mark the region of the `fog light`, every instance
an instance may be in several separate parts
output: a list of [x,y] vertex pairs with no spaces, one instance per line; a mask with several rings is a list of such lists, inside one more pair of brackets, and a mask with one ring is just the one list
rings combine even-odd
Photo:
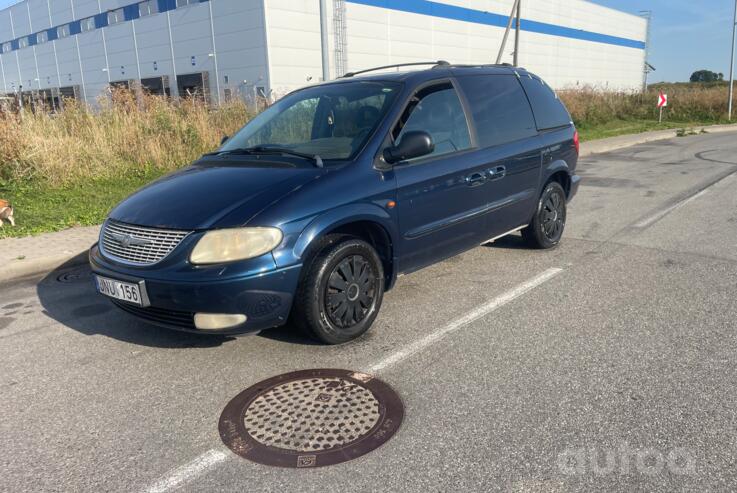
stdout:
[[204,330],[221,330],[241,325],[246,322],[247,318],[244,314],[215,314],[197,313],[194,317],[194,322],[197,329]]

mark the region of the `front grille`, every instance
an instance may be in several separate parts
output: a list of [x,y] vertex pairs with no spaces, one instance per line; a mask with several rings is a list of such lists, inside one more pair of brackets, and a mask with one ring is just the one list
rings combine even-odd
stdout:
[[110,259],[141,266],[154,264],[162,260],[172,252],[190,232],[188,231],[147,228],[108,221],[103,228],[100,239],[102,253]]
[[190,312],[178,311],[152,307],[141,307],[122,302],[116,300],[112,300],[115,305],[127,312],[135,316],[155,324],[162,324],[168,326],[172,326],[187,329],[195,329],[194,322],[194,314]]

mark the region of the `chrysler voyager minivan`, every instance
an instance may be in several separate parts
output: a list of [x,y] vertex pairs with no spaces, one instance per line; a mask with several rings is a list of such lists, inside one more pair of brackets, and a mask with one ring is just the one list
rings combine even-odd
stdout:
[[148,322],[175,329],[206,333],[235,334],[254,332],[291,322],[324,343],[339,344],[363,335],[376,318],[385,292],[391,289],[399,275],[409,273],[518,230],[532,248],[552,248],[560,242],[566,220],[566,204],[577,191],[578,134],[565,107],[543,80],[523,69],[506,66],[462,66],[438,62],[428,69],[403,72],[364,71],[292,92],[258,115],[214,152],[134,193],[111,212],[89,257],[98,291],[124,310]]

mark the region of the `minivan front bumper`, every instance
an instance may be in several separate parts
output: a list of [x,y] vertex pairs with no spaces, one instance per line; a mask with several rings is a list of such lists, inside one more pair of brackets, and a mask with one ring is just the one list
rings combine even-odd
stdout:
[[[115,300],[115,304],[125,311],[147,322],[172,329],[198,333],[233,335],[244,334],[282,325],[286,323],[298,283],[301,264],[236,278],[221,279],[204,278],[194,269],[187,279],[167,280],[163,274],[153,269],[144,269],[118,265],[102,256],[98,247],[94,245],[90,250],[89,259],[93,273],[107,278],[134,283],[144,282],[150,306],[142,307]],[[221,330],[199,330],[194,323],[195,313],[220,314],[242,314],[247,317],[246,322],[239,326]]]

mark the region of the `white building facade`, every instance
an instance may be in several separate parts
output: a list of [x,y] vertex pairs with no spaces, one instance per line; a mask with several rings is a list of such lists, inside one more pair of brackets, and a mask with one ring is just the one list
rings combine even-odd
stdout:
[[[0,94],[26,94],[55,103],[62,95],[93,102],[111,86],[139,83],[152,92],[176,97],[200,93],[214,103],[235,97],[277,97],[291,90],[322,79],[322,60],[319,0],[42,0],[24,0],[0,12]],[[372,66],[441,59],[460,64],[494,63],[514,0],[326,0],[330,78]],[[542,76],[554,88],[585,86],[615,90],[639,90],[643,85],[648,20],[581,0],[523,0],[519,56],[520,65]],[[515,39],[512,32],[502,62],[511,62]]]

